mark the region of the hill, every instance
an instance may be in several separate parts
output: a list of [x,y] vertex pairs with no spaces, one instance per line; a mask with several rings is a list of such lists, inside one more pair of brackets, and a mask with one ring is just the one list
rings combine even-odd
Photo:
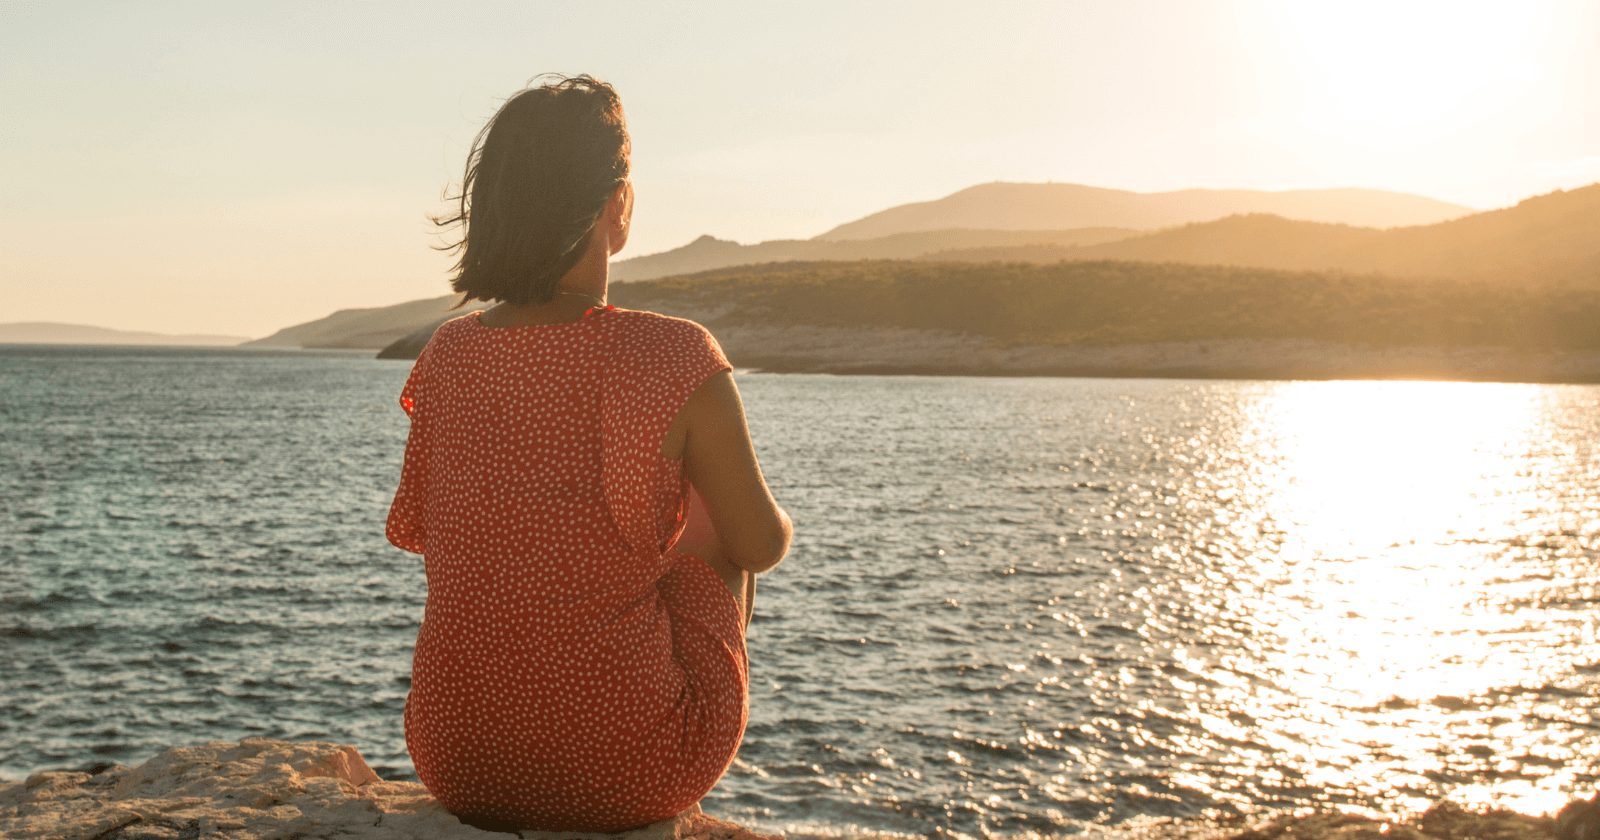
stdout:
[[904,259],[958,249],[1034,247],[1065,248],[1100,244],[1139,235],[1141,231],[1123,228],[1092,227],[1068,230],[1010,230],[956,229],[915,231],[871,239],[843,241],[809,240],[775,240],[745,245],[704,235],[684,246],[664,252],[619,261],[612,266],[612,282],[646,280],[725,267],[770,262],[810,260]]
[[1011,345],[1123,344],[1204,339],[1304,339],[1377,345],[1496,346],[1562,351],[1600,351],[1600,283],[1547,295],[1544,290],[1474,279],[1418,279],[1401,282],[1379,275],[1123,262],[1068,262],[1044,265],[876,261],[792,263],[736,268],[619,287],[612,296],[618,306],[695,314],[707,326],[800,324],[849,327],[888,326],[920,330],[957,332]]
[[[1128,237],[1120,228],[1092,228],[1063,231],[940,231],[897,235],[859,242],[782,244],[798,253],[819,244],[841,259],[856,245],[871,253],[892,250],[925,262],[1005,262],[1112,261],[1242,266],[1281,270],[1384,274],[1393,277],[1475,278],[1544,286],[1560,283],[1600,286],[1600,184],[1596,185],[1527,199],[1515,206],[1431,225],[1384,230],[1292,220],[1266,215],[1243,215]],[[283,346],[379,348],[470,308],[452,313],[453,295],[387,307],[341,311],[327,318],[283,330],[256,343]],[[732,259],[781,256],[780,243],[747,246],[706,238],[700,247]],[[649,284],[619,282],[612,286],[612,300],[625,306],[633,286]],[[668,270],[670,261],[662,261],[650,270]],[[694,274],[701,279],[718,276],[714,272]],[[672,264],[693,265],[698,257]],[[953,247],[925,252],[944,243]]]
[[[613,289],[626,283],[743,264],[797,260],[853,260],[874,257],[911,257],[951,248],[992,247],[1026,247],[1065,248],[1109,242],[1139,233],[1122,229],[1092,228],[1068,231],[1004,231],[960,230],[919,232],[856,242],[821,242],[806,240],[784,240],[748,245],[703,236],[683,248],[616,262],[612,267]],[[381,348],[422,327],[483,307],[479,301],[453,311],[458,296],[453,294],[389,306],[341,310],[323,318],[285,328],[248,344],[259,346],[319,348]]]
[[161,346],[225,346],[238,345],[249,340],[241,336],[182,334],[173,334],[120,330],[86,325],[49,322],[16,322],[0,324],[0,343],[35,344],[122,345]]
[[1021,248],[1061,249],[1119,241],[1156,229],[1244,214],[1271,214],[1293,219],[1376,227],[1430,223],[1471,213],[1471,209],[1415,195],[1360,189],[1282,191],[1192,190],[1148,194],[1079,185],[995,182],[971,187],[937,200],[892,207],[807,240],[775,240],[746,245],[705,235],[680,248],[620,261],[613,266],[613,282],[651,279],[737,265],[796,260],[898,259],[937,256],[942,259],[980,259],[981,249]]
[[1380,228],[1429,224],[1473,213],[1473,209],[1414,195],[1376,190],[1354,189],[1269,191],[1196,189],[1157,193],[1141,193],[1073,184],[993,182],[970,187],[940,199],[897,206],[836,227],[815,238],[822,240],[851,240],[876,238],[911,231],[959,228],[1000,229],[1070,229],[1092,227],[1112,227],[1150,230],[1244,214],[1270,214],[1298,220]]
[[[1478,280],[1424,279],[1403,282],[1377,275],[1119,262],[1064,262],[1045,265],[901,261],[771,263],[616,287],[613,303],[695,319],[712,329],[735,366],[773,371],[1009,375],[1134,375],[1281,378],[1403,376],[1552,381],[1600,381],[1600,284],[1550,291]],[[386,358],[414,356],[433,330],[430,326],[385,349]]]
[[248,342],[252,346],[319,348],[347,348],[368,349],[382,347],[426,324],[439,322],[445,318],[484,307],[480,302],[474,302],[459,310],[451,311],[460,296],[453,294],[439,297],[407,302],[390,306],[341,310],[323,318],[282,329],[264,338]]
[[1080,246],[1050,246],[1036,245],[959,250],[935,255],[940,258],[964,260],[1015,260],[1031,262],[1121,260],[1212,265],[1235,265],[1296,270],[1330,270],[1383,273],[1398,276],[1491,277],[1520,282],[1600,282],[1600,183],[1526,199],[1513,207],[1476,214],[1431,225],[1383,230],[1289,220],[1277,216],[1247,215],[1179,227],[1113,242]]

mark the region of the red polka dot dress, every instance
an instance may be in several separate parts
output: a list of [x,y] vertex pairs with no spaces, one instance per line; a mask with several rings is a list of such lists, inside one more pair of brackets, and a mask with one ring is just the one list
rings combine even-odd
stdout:
[[644,310],[592,308],[577,322],[513,327],[485,327],[475,313],[450,320],[437,329],[412,369],[399,398],[411,424],[399,483],[385,529],[392,544],[423,555],[428,590],[404,713],[404,736],[419,779],[449,811],[479,827],[613,832],[672,817],[696,803],[726,773],[738,749],[748,720],[748,664],[740,610],[732,594],[706,561],[673,548],[683,528],[689,484],[681,463],[660,454],[666,431],[689,396],[712,374],[732,368],[714,337],[696,322]]

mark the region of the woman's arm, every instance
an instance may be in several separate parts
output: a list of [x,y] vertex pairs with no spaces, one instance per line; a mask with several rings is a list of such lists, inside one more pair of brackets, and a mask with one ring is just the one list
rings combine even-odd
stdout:
[[[731,562],[751,573],[765,573],[778,565],[789,550],[793,532],[791,517],[775,502],[762,474],[748,429],[742,402],[731,372],[723,370],[709,377],[690,397],[682,408],[687,430],[684,447],[683,467],[691,483],[690,509],[681,542],[692,545],[708,543],[704,529],[712,530],[711,538]],[[704,512],[697,517],[696,505]]]

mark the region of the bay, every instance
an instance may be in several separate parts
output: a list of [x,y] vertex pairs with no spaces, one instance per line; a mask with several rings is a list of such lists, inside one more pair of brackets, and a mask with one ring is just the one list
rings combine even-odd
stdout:
[[[771,830],[835,835],[860,830],[962,836],[1049,836],[1146,815],[1194,817],[1328,804],[1362,809],[1423,807],[1438,797],[1543,812],[1596,785],[1600,761],[1600,387],[1477,383],[1208,381],[775,374],[736,372],[765,475],[797,526],[791,556],[760,581],[751,636],[751,721],[736,765],[705,803],[708,812]],[[381,527],[398,472],[407,421],[394,400],[410,365],[350,352],[1,346],[0,351],[0,777],[103,759],[135,764],[167,745],[252,736],[353,742],[385,778],[413,779],[399,724],[425,589],[421,559],[387,545]]]

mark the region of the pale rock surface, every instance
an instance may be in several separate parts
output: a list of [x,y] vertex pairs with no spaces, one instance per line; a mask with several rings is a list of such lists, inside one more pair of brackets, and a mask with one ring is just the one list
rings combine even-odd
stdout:
[[380,780],[354,747],[330,742],[289,742],[250,737],[239,742],[222,741],[169,749],[133,768],[115,765],[98,772],[42,771],[20,782],[0,786],[0,837],[16,840],[43,838],[70,840],[198,840],[202,838],[238,838],[244,840],[338,838],[379,840],[498,840],[517,836],[526,840],[668,840],[779,840],[775,835],[760,834],[695,811],[621,834],[526,831],[515,834],[491,832],[464,825],[434,800],[420,783]]

